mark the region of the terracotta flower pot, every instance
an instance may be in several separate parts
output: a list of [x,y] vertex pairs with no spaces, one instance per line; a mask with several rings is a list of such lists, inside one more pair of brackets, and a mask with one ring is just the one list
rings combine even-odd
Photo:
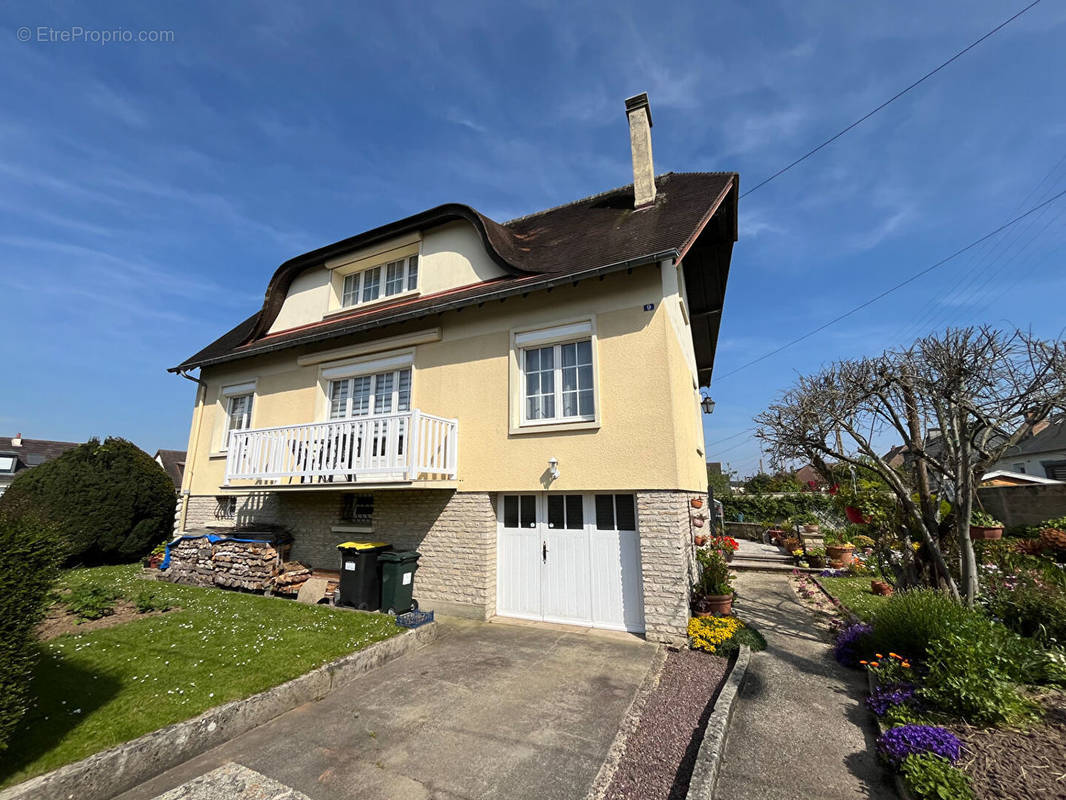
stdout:
[[695,517],[692,521],[695,527],[699,528],[704,526],[704,519],[700,517]]
[[850,545],[831,545],[826,548],[828,558],[833,566],[839,567],[848,565],[852,563],[854,548]]
[[873,580],[871,583],[871,590],[873,594],[881,596],[891,596],[893,593],[893,588],[886,582],[878,580]]
[[810,533],[817,533],[819,530],[819,524],[816,523],[812,524],[805,524],[803,527],[804,531]]
[[1003,527],[986,527],[971,525],[969,528],[969,533],[971,540],[997,540],[1002,538],[1003,531]]
[[697,547],[702,547],[706,543],[707,537],[701,534],[699,534],[694,537],[694,541]]
[[696,498],[691,499],[690,503],[693,508],[697,509],[702,508],[703,504],[703,498],[696,497]]
[[699,609],[695,612],[698,617],[707,617],[716,615],[721,616],[730,614],[733,598],[732,594],[724,595],[706,595],[700,598],[697,605]]

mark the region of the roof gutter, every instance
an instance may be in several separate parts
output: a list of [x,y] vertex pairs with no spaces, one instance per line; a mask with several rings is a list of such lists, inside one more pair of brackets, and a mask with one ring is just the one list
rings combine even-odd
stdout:
[[271,345],[260,346],[250,345],[246,351],[213,358],[194,363],[187,362],[167,370],[199,382],[183,373],[188,370],[270,353],[314,342],[365,331],[424,317],[428,314],[436,314],[482,304],[491,300],[501,300],[535,291],[544,290],[598,276],[659,262],[668,258],[676,259],[680,257],[677,247],[630,259],[530,283],[487,292],[475,296],[443,303],[430,309],[419,309],[400,313],[379,322],[372,321],[329,333],[311,333]]

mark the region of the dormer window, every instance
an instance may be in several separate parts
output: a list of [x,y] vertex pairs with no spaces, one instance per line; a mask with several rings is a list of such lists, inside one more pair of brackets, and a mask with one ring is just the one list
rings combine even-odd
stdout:
[[347,275],[344,278],[340,304],[345,308],[373,302],[385,298],[417,290],[418,280],[418,255],[414,254],[410,256]]
[[16,455],[7,453],[0,453],[0,474],[11,474],[15,472],[19,458]]

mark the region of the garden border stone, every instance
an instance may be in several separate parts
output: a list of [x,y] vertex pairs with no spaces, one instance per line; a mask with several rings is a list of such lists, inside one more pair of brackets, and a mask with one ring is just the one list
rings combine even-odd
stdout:
[[437,623],[433,622],[374,644],[317,668],[292,680],[254,695],[213,708],[192,719],[173,724],[0,791],[1,800],[108,800],[214,747],[232,739],[300,705],[321,699],[334,690],[346,685],[363,673],[433,641],[438,635]]
[[741,645],[707,722],[689,784],[686,800],[713,800],[715,790],[727,739],[728,729],[737,696],[744,680],[752,652],[747,645]]

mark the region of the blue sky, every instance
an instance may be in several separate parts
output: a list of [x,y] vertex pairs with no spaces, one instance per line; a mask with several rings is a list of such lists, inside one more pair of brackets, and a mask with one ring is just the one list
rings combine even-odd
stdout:
[[[648,3],[272,3],[6,3],[0,13],[0,290],[6,326],[0,341],[0,432],[79,441],[93,435],[125,435],[147,450],[186,447],[194,386],[165,371],[255,310],[274,267],[296,254],[445,201],[466,202],[500,221],[631,181],[623,98],[643,90],[651,94],[656,171],[737,170],[748,188],[882,101],[1026,4],[969,0],[908,2],[893,3],[786,2]],[[1062,335],[1066,199],[959,260],[794,348],[727,377],[728,372],[923,268],[1066,185],[1066,4],[1047,0],[900,101],[793,171],[743,200],[712,393],[718,408],[705,422],[710,457],[748,473],[758,464],[758,446],[738,432],[795,376],[833,358],[875,352],[937,326],[981,322],[1026,326],[1048,337]],[[174,32],[170,43],[38,42],[37,28]]]

